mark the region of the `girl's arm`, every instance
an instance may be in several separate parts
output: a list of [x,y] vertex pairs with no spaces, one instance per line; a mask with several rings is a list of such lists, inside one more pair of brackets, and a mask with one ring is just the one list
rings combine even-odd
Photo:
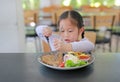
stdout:
[[38,36],[42,39],[44,38],[43,32],[43,28],[49,27],[45,25],[40,25],[42,26],[37,26],[35,30]]
[[52,32],[51,28],[46,25],[42,25],[37,27],[36,28],[36,32],[37,34],[41,39],[46,41],[45,35],[47,37],[51,36]]
[[94,50],[94,44],[87,39],[85,38],[80,41],[78,42],[73,42],[71,43],[72,47],[73,52],[74,51],[87,52],[92,52],[90,51]]
[[54,41],[54,45],[57,51],[58,50],[63,51],[67,52],[65,51],[70,51],[83,52],[91,52],[94,48],[94,44],[87,39],[85,38],[86,39],[82,39],[82,40],[78,42],[64,43],[63,41],[57,40]]
[[[53,39],[54,37],[52,33],[52,30],[49,26],[43,25],[41,26],[36,27],[36,32],[38,36],[39,36],[41,40],[45,41],[47,44],[49,41],[49,45],[52,51],[55,51],[55,49],[53,45]],[[48,38],[48,39],[45,37],[46,35]]]

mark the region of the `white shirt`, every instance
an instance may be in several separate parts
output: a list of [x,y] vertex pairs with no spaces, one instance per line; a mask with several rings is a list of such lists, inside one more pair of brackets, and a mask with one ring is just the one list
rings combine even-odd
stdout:
[[[86,38],[82,39],[81,40],[77,42],[73,42],[69,43],[73,45],[72,46],[73,51],[84,52],[89,52],[93,50],[94,48],[94,44],[91,42]],[[43,40],[48,43],[47,39],[46,38],[45,36],[44,38],[42,31],[43,33],[43,28],[49,27],[47,25],[43,25],[41,26],[36,27],[36,32],[39,37]],[[53,42],[54,38],[59,38],[59,35],[53,34],[49,37],[49,44],[51,48],[52,51],[55,51],[56,50],[53,45]]]

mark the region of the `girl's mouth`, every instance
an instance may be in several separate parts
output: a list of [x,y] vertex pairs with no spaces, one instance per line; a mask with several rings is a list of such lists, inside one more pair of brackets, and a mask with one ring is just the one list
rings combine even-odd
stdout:
[[69,43],[71,41],[68,39],[64,39],[66,40],[64,41]]

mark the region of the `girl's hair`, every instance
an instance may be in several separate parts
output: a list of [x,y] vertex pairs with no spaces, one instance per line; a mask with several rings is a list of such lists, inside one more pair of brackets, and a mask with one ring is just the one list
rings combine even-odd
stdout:
[[[59,28],[59,24],[62,19],[64,19],[69,18],[71,22],[73,25],[77,25],[78,29],[82,28],[84,26],[83,21],[83,19],[81,15],[80,16],[80,12],[79,14],[78,12],[74,10],[69,10],[71,11],[65,11],[64,14],[63,12],[59,18],[58,22],[58,26]],[[82,38],[84,38],[84,31],[82,34]]]

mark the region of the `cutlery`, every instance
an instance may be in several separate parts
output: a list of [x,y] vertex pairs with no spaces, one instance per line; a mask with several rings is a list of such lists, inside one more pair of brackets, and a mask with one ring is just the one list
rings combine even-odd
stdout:
[[45,37],[48,43],[50,50],[51,52],[50,41],[49,43],[49,38],[50,37],[46,36]]

